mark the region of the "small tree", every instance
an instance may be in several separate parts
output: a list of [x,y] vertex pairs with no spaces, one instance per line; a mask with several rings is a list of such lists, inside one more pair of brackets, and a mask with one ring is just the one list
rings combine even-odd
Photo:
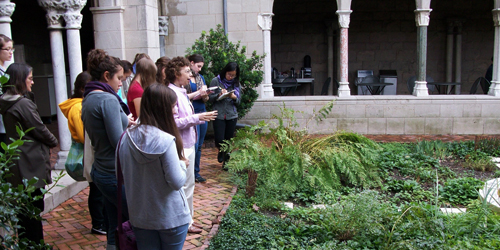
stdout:
[[213,78],[217,76],[224,66],[230,62],[237,62],[240,68],[240,83],[242,88],[241,103],[237,108],[239,118],[244,117],[251,108],[258,97],[258,94],[255,89],[263,81],[263,71],[262,71],[264,55],[258,55],[254,50],[250,58],[246,58],[246,46],[241,46],[239,41],[235,44],[229,41],[220,23],[215,30],[211,29],[209,32],[203,31],[199,39],[196,40],[194,45],[186,50],[188,55],[197,53],[202,55],[205,60],[205,65],[200,73],[204,76],[208,85]]

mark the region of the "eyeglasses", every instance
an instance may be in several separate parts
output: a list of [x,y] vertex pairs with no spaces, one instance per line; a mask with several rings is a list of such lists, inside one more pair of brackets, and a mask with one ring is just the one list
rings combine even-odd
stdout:
[[15,52],[15,48],[4,48],[6,49],[2,48],[1,50],[3,50],[14,53]]

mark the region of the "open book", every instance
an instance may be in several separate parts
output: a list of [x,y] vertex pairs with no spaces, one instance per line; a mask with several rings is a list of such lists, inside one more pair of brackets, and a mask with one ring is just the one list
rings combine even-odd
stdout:
[[228,97],[233,93],[236,91],[234,90],[230,90],[232,91],[226,92],[226,93],[221,95],[217,100],[218,101],[222,100]]
[[[207,88],[206,92],[207,94],[211,94],[215,92],[217,92],[215,91],[219,89],[219,87],[218,86],[214,86],[214,87]],[[201,95],[199,94],[198,94],[192,98],[194,99],[192,100],[197,100],[201,99]]]

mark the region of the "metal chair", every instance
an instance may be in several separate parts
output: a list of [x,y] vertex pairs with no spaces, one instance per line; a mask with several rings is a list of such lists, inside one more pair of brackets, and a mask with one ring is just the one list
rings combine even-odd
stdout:
[[331,81],[331,77],[328,77],[324,83],[322,88],[321,95],[328,95],[328,91],[329,85]]
[[[361,83],[380,83],[380,79],[377,76],[369,75],[365,77],[361,80]],[[367,86],[368,90],[369,88],[370,93],[378,93],[379,91],[380,86]]]
[[[279,88],[280,87],[280,90],[279,92],[281,96],[287,96],[291,89],[292,91],[292,95],[296,94],[295,93],[295,91],[299,85],[296,79],[297,78],[290,77],[286,77],[280,84],[276,84]],[[284,86],[282,87],[279,86],[282,85]],[[296,86],[291,86],[291,85],[295,85]]]
[[480,85],[482,89],[484,94],[487,94],[489,89],[489,87],[491,83],[484,77],[480,77],[478,78],[477,78],[471,87],[469,94],[475,94],[477,91],[478,86]]

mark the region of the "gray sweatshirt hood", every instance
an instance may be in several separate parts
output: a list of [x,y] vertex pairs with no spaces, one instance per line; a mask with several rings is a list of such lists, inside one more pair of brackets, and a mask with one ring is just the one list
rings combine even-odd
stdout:
[[169,144],[172,140],[175,140],[175,137],[153,126],[145,125],[139,125],[134,127],[127,130],[128,139],[132,142],[130,143],[138,150],[131,150],[132,155],[136,161],[142,164],[148,163],[152,161],[156,160],[166,151]]

